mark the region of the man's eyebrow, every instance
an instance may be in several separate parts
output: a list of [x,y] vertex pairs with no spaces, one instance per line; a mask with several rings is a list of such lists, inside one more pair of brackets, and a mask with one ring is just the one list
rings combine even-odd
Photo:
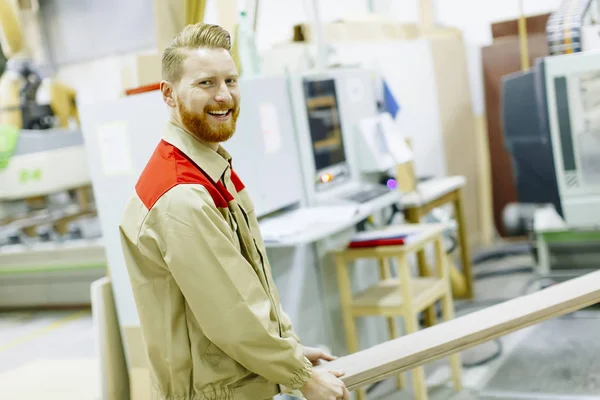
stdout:
[[201,76],[192,80],[192,83],[198,83],[205,80],[210,80],[216,78],[213,76]]

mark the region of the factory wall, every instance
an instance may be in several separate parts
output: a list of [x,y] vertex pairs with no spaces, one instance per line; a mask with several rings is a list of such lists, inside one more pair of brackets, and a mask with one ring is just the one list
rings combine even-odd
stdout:
[[[98,6],[94,0],[87,0],[83,2],[48,0],[41,3],[44,22],[43,34],[47,36],[48,45],[52,50],[48,57],[60,77],[80,90],[84,102],[88,93],[97,90],[94,99],[111,98],[120,95],[122,80],[120,63],[128,62],[134,52],[151,51],[155,40],[152,36],[153,22],[148,9],[144,18],[127,18],[127,12],[139,14],[139,7],[130,6],[124,8],[117,2],[101,2],[103,7],[112,5],[119,8],[119,14],[125,19],[137,22],[133,25],[129,24],[126,32],[115,32],[113,24],[106,24],[106,12],[98,13],[93,12]],[[482,114],[484,110],[480,55],[480,48],[492,42],[489,24],[494,21],[517,18],[519,13],[518,0],[434,0],[436,19],[437,23],[461,29],[464,34],[466,44],[472,95],[475,114]],[[290,39],[293,24],[309,21],[312,16],[308,5],[313,1],[301,0],[289,1],[261,0],[257,38],[257,47],[262,54],[273,46]],[[376,11],[403,22],[417,22],[419,17],[419,0],[347,0],[341,8],[337,0],[319,0],[320,16],[324,23],[367,12],[370,6]],[[90,40],[86,51],[82,52],[80,48],[71,49],[67,46],[71,31],[84,23],[88,26],[95,26],[93,44]],[[542,1],[524,0],[525,14],[533,14],[551,12],[557,8],[562,0],[548,0]],[[205,21],[220,23],[216,0],[208,0]],[[98,29],[107,31],[104,38],[98,38]],[[242,9],[246,1],[238,0],[238,10]],[[128,40],[121,39],[129,36]]]
[[[480,57],[480,48],[491,43],[490,23],[498,20],[518,18],[519,12],[518,0],[436,0],[435,5],[436,20],[440,24],[462,29],[465,38],[474,111],[478,115],[484,112],[483,92]],[[79,59],[64,57],[60,60],[54,60],[60,77],[79,88],[84,101],[87,97],[86,93],[98,89],[94,99],[118,96],[122,80],[120,62],[126,62],[133,52],[151,50],[153,39],[147,26],[139,23],[131,29],[131,35],[138,35],[137,40],[132,40],[115,54],[106,54],[105,47],[96,46],[97,58]],[[307,4],[312,2],[304,0],[287,1],[271,0],[261,0],[257,38],[257,46],[260,52],[265,52],[274,45],[290,39],[293,24],[308,21],[311,17]],[[418,0],[346,0],[342,8],[337,0],[319,0],[321,19],[326,22],[368,12],[370,3],[374,10],[403,22],[417,22],[419,17]],[[557,8],[562,0],[548,0],[542,1],[524,0],[524,12],[529,15],[550,12]],[[45,24],[50,38],[59,37],[56,32],[65,30],[62,19],[66,17],[54,14]],[[209,0],[207,4],[206,21],[220,23],[215,0]],[[78,17],[71,8],[69,18]],[[243,8],[244,0],[238,0],[239,9]],[[82,15],[86,13],[84,7],[77,8]],[[152,25],[151,19],[145,22]],[[91,67],[92,76],[87,70]],[[48,4],[57,1],[49,0]],[[85,3],[94,4],[89,0]],[[100,13],[97,18],[103,18]]]
[[[88,49],[82,52],[80,48],[58,48],[57,43],[77,43],[73,41],[64,42],[61,38],[70,36],[69,19],[85,18],[87,22],[79,20],[78,26],[84,23],[97,27],[96,32],[103,26],[95,19],[102,19],[107,12],[97,13],[88,11],[98,9],[98,4],[93,0],[86,0],[77,7],[67,7],[68,12],[61,11],[74,0],[46,0],[42,5],[42,14],[50,48],[49,60],[53,63],[58,77],[77,90],[79,102],[84,103],[115,99],[136,79],[136,54],[143,52],[152,52],[155,43],[154,26],[151,10],[146,9],[142,18],[136,18],[137,23],[121,34],[131,36],[111,53],[106,43],[115,42],[115,33],[108,32],[106,38],[95,37]],[[489,163],[481,62],[481,47],[492,43],[490,23],[519,17],[519,0],[434,0],[435,19],[438,24],[456,28],[463,31],[473,111],[476,117],[477,128],[476,141],[479,177],[474,181],[478,187],[478,202],[482,208],[479,212],[481,221],[488,221],[478,231],[483,243],[489,242],[493,236],[492,214]],[[310,23],[312,18],[311,9],[312,0],[281,1],[277,0],[261,0],[256,37],[258,51],[265,56],[273,46],[290,41],[294,24]],[[325,23],[367,13],[371,9],[388,17],[407,23],[419,21],[419,0],[347,0],[341,8],[337,0],[318,0],[320,19]],[[551,12],[559,6],[561,0],[548,0],[544,1],[524,0],[524,10],[527,15]],[[206,22],[223,23],[216,0],[208,0],[205,18]],[[430,131],[418,133],[429,137],[432,145],[439,141]],[[119,13],[131,12],[136,8],[127,6],[119,9]],[[152,67],[154,75],[159,72],[160,64],[156,61]],[[239,12],[249,1],[237,0]],[[112,0],[102,5],[116,7],[117,2]],[[113,28],[105,24],[108,31]]]

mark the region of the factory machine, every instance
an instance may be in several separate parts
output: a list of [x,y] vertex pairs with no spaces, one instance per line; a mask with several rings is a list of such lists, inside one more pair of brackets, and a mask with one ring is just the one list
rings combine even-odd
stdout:
[[[343,335],[334,268],[328,265],[327,251],[337,243],[344,243],[369,217],[389,213],[400,198],[398,190],[379,184],[378,170],[383,173],[396,165],[386,143],[400,134],[390,128],[389,117],[378,113],[370,72],[362,69],[342,69],[302,75],[257,77],[240,80],[242,103],[236,133],[224,146],[233,157],[232,164],[252,196],[283,305],[305,343],[325,346],[339,354],[346,351],[338,338]],[[140,353],[141,333],[135,304],[121,250],[118,228],[126,202],[131,194],[138,177],[162,135],[169,114],[158,90],[125,97],[112,102],[89,105],[80,109],[96,205],[98,210],[125,355],[131,365],[140,365],[144,360],[131,359]],[[367,347],[388,339],[384,322],[358,326]],[[353,278],[358,286],[367,286],[378,279],[377,268],[359,269]]]
[[531,205],[526,220],[530,221],[529,230],[533,231],[539,264],[538,272],[545,275],[570,277],[597,268],[596,261],[600,252],[600,217],[597,211],[600,207],[600,51],[594,50],[546,57],[537,61],[536,66],[529,71],[516,73],[505,78],[504,87],[503,113],[506,143],[514,162],[519,201]]
[[92,282],[105,274],[105,257],[91,189],[91,184],[82,132],[79,127],[75,91],[44,73],[32,58],[26,44],[17,10],[13,1],[0,0],[0,43],[7,61],[0,70],[0,308],[85,305],[90,303],[89,287]]
[[61,85],[41,76],[27,60],[12,61],[0,80],[0,94],[2,98],[2,113],[0,123],[0,307],[70,306],[90,304],[89,284],[105,273],[105,257],[90,186],[91,182],[82,132],[72,118],[76,114],[73,95]]

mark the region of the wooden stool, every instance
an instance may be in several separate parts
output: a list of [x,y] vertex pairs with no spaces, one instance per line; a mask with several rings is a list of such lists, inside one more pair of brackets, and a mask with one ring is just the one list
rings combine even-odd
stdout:
[[[457,227],[457,239],[462,266],[462,273],[451,265],[451,279],[453,286],[454,297],[461,299],[470,299],[474,297],[472,268],[465,216],[462,200],[462,189],[467,182],[463,176],[451,176],[442,178],[435,178],[417,184],[413,192],[404,194],[401,201],[406,222],[416,224],[420,223],[422,218],[435,208],[448,204],[453,205]],[[425,277],[430,276],[431,272],[429,268],[423,251],[418,251],[417,256],[420,276]],[[425,326],[430,326],[435,323],[436,315],[434,307],[429,307],[425,313]]]
[[[402,245],[347,249],[342,250],[335,253],[339,289],[348,350],[350,354],[359,351],[357,334],[354,318],[366,316],[381,316],[387,318],[389,332],[392,339],[398,337],[394,317],[404,317],[407,335],[418,330],[418,314],[441,300],[444,320],[454,319],[454,309],[449,277],[448,263],[442,239],[442,234],[446,226],[441,224],[406,224],[405,232],[414,234]],[[379,261],[381,280],[365,290],[353,296],[347,269],[351,261],[373,257]],[[421,277],[412,277],[407,258],[409,254],[424,250],[426,245],[433,243],[435,250],[437,276]],[[424,368],[420,366],[412,371],[415,399],[424,400],[428,398],[425,382]],[[461,363],[459,354],[450,356],[453,383],[457,391],[461,389]],[[389,262],[390,257],[397,259],[399,279],[392,279]],[[364,400],[366,396],[365,389],[360,389],[357,394],[359,400]],[[398,389],[403,388],[403,379],[400,375],[397,380]],[[398,231],[399,227],[393,226],[394,232]]]

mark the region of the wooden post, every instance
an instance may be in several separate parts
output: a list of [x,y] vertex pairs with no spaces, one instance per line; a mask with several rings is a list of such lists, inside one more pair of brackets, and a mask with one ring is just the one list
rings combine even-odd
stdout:
[[419,9],[420,7],[420,22],[421,26],[425,31],[432,30],[435,26],[435,18],[434,11],[433,0],[420,0]]
[[524,14],[523,0],[519,0],[520,16],[518,22],[519,37],[520,41],[521,57],[522,70],[525,71],[529,69],[529,53],[528,48],[527,29],[526,18]]

